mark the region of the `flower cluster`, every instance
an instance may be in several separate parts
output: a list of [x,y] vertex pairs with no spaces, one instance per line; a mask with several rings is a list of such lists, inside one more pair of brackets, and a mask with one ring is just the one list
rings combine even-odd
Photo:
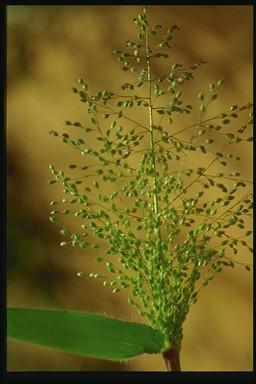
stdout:
[[[126,41],[125,50],[118,49],[114,51],[124,71],[131,71],[135,77],[135,82],[122,84],[120,93],[105,90],[92,95],[84,79],[79,79],[79,86],[72,89],[86,107],[89,119],[85,122],[66,121],[68,133],[61,133],[53,130],[49,133],[81,153],[81,164],[69,164],[69,175],[49,165],[53,178],[49,184],[60,183],[66,196],[61,202],[52,201],[51,221],[59,223],[64,240],[60,244],[94,249],[96,261],[106,265],[106,277],[94,271],[90,276],[103,279],[103,285],[111,287],[114,294],[125,288],[130,289],[130,303],[138,308],[139,313],[148,319],[151,325],[164,333],[172,345],[179,349],[182,338],[182,326],[191,305],[197,301],[201,290],[224,267],[233,267],[238,262],[250,271],[250,266],[230,257],[230,249],[236,256],[241,246],[252,252],[247,239],[252,234],[248,229],[252,206],[251,181],[243,178],[236,170],[229,172],[224,169],[234,169],[240,158],[233,150],[236,145],[244,141],[251,142],[252,138],[249,133],[252,123],[252,104],[230,106],[224,111],[213,116],[208,115],[212,104],[219,96],[219,90],[223,84],[222,80],[210,83],[208,90],[198,93],[199,106],[194,107],[183,102],[182,86],[193,80],[195,71],[206,62],[201,59],[189,67],[178,63],[171,63],[166,74],[157,77],[153,70],[155,60],[168,60],[174,34],[180,29],[174,24],[158,39],[162,29],[161,25],[149,27],[146,7],[134,21],[138,28],[138,42]],[[61,226],[60,215],[75,215],[80,221],[80,233],[71,233]],[[176,119],[180,114],[190,121],[187,125],[176,124]],[[80,132],[80,137],[76,137],[76,130]],[[236,235],[238,228],[242,236]]]

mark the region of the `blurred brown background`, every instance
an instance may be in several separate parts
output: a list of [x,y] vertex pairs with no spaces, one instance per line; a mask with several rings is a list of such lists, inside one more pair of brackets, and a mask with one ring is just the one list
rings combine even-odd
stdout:
[[[50,200],[56,199],[57,189],[47,184],[50,177],[48,169],[49,162],[64,170],[72,158],[73,152],[47,134],[50,129],[64,130],[64,120],[78,120],[83,118],[82,105],[70,90],[79,77],[84,77],[90,85],[92,91],[116,88],[128,79],[112,55],[112,49],[122,47],[126,40],[133,40],[136,36],[136,29],[132,20],[142,8],[135,6],[8,6],[8,90],[7,100],[8,156],[8,306],[60,308],[86,310],[115,316],[129,320],[140,321],[137,314],[128,304],[126,294],[114,295],[95,280],[77,278],[76,272],[94,270],[84,251],[74,248],[59,248],[60,237],[58,228],[50,223],[48,219]],[[225,84],[221,99],[217,104],[217,108],[239,103],[246,103],[252,99],[252,6],[152,6],[150,13],[151,22],[167,27],[177,23],[182,29],[176,36],[174,46],[175,61],[192,64],[202,58],[209,62],[197,71],[195,93],[210,82],[225,78]],[[234,270],[223,271],[204,291],[198,303],[192,307],[185,324],[183,346],[181,357],[183,370],[225,370],[252,370],[252,274],[237,266]],[[162,371],[164,367],[161,356],[143,356],[121,364],[86,358],[11,341],[8,344],[8,371],[87,371],[91,370],[130,371]],[[241,172],[244,178],[251,178],[252,155],[247,148],[242,150]],[[250,255],[239,255],[239,260],[252,263]]]

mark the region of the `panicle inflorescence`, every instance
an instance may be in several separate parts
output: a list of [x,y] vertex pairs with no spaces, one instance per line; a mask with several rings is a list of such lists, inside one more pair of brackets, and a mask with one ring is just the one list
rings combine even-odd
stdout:
[[[61,227],[60,233],[64,238],[60,245],[78,246],[84,249],[92,248],[97,262],[105,263],[107,276],[90,272],[91,277],[103,279],[103,286],[110,286],[114,294],[125,288],[129,288],[131,295],[129,302],[136,307],[141,315],[146,317],[152,325],[163,332],[171,344],[179,348],[182,340],[182,326],[191,305],[197,301],[202,288],[223,268],[241,264],[249,271],[251,266],[230,257],[230,251],[237,255],[241,246],[252,252],[248,239],[252,233],[248,228],[251,216],[252,202],[251,181],[244,179],[234,166],[241,158],[234,150],[236,144],[253,141],[249,133],[252,123],[252,104],[230,106],[220,113],[209,115],[212,104],[218,97],[223,80],[212,82],[207,91],[201,91],[198,95],[199,104],[196,108],[183,102],[182,86],[194,78],[194,71],[206,61],[201,59],[189,66],[172,62],[166,74],[157,77],[152,70],[155,60],[168,59],[174,35],[180,29],[174,24],[156,41],[162,29],[161,24],[149,28],[146,7],[134,21],[139,30],[137,42],[127,41],[125,50],[118,49],[114,51],[124,70],[134,72],[136,77],[133,83],[124,82],[119,93],[105,90],[92,95],[84,79],[79,79],[79,85],[72,90],[85,105],[88,113],[88,122],[66,121],[67,132],[60,134],[53,129],[50,134],[57,137],[64,143],[79,151],[82,157],[79,164],[70,164],[68,175],[62,171],[57,171],[53,164],[49,166],[53,178],[49,183],[61,183],[66,199],[51,202],[52,210],[50,220],[58,223]],[[72,233],[63,227],[58,216],[72,214],[80,220],[80,233]],[[175,123],[176,116],[185,116],[197,113],[193,123]],[[83,276],[84,272],[78,272],[78,276]]]

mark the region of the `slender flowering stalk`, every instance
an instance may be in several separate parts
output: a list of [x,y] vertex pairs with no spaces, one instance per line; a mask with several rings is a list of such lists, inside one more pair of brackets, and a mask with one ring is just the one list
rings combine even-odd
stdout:
[[[96,272],[89,273],[92,278],[103,279],[103,285],[111,287],[114,294],[125,288],[131,292],[129,301],[148,322],[165,335],[166,345],[163,355],[168,370],[180,370],[179,354],[181,347],[183,325],[191,305],[197,302],[202,289],[225,267],[233,267],[238,263],[250,271],[250,266],[237,258],[240,249],[253,251],[247,240],[253,232],[246,229],[250,224],[252,204],[251,181],[245,179],[234,168],[240,158],[235,151],[235,146],[242,142],[252,142],[249,132],[252,124],[252,104],[228,106],[223,112],[211,114],[211,106],[219,96],[219,90],[223,84],[222,80],[210,83],[208,90],[198,93],[199,107],[184,103],[182,96],[182,87],[193,80],[195,71],[206,62],[202,60],[189,66],[168,61],[168,71],[160,76],[153,71],[155,60],[168,60],[174,34],[180,29],[174,24],[157,40],[162,29],[160,25],[149,26],[146,8],[133,20],[138,27],[138,42],[126,41],[126,51],[119,49],[114,51],[124,71],[135,73],[135,82],[122,84],[119,92],[105,90],[92,95],[84,79],[79,79],[79,88],[72,89],[87,109],[88,119],[83,122],[65,121],[71,132],[59,134],[55,129],[49,132],[80,153],[81,157],[79,164],[69,164],[70,175],[49,165],[53,178],[49,184],[59,183],[63,185],[64,200],[51,202],[52,210],[50,220],[59,224],[65,240],[60,244],[94,249],[96,261],[106,263],[106,277]],[[75,215],[80,221],[81,232],[73,233],[62,227],[60,215]],[[76,138],[77,130],[84,136]],[[224,171],[233,167],[233,172]],[[179,115],[183,117],[181,126]]]

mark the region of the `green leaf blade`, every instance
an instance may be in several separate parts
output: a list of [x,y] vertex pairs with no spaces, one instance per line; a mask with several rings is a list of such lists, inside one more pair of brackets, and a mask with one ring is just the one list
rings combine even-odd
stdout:
[[164,336],[158,331],[147,325],[125,321],[91,313],[75,311],[27,309],[17,308],[11,308],[7,310],[7,333],[8,337],[24,342],[56,349],[80,355],[85,356],[108,360],[125,360],[146,353],[150,354],[161,352],[164,348]]

